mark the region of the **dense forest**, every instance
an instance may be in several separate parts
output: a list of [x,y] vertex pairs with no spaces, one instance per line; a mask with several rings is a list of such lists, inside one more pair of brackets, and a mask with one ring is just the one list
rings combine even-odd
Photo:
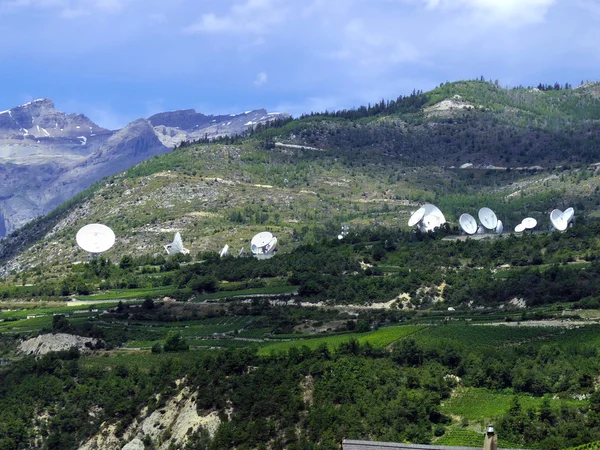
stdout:
[[[212,440],[204,430],[192,436],[187,448],[202,449],[245,448],[336,449],[343,438],[353,438],[426,443],[443,434],[450,421],[439,405],[448,398],[458,379],[465,386],[515,392],[510,411],[498,418],[497,431],[506,442],[529,448],[558,449],[600,439],[598,392],[593,390],[593,380],[599,368],[596,350],[585,346],[564,350],[554,344],[537,347],[529,345],[508,349],[467,350],[448,344],[421,345],[407,338],[387,352],[350,340],[332,352],[325,346],[312,350],[305,348],[291,350],[274,358],[259,357],[251,350],[196,353],[192,359],[169,358],[154,362],[153,355],[146,356],[148,370],[122,365],[103,370],[88,367],[77,351],[50,354],[39,359],[26,358],[1,372],[0,397],[0,449],[31,448],[33,436],[31,423],[46,415],[37,437],[47,449],[73,449],[106,421],[117,424],[117,435],[122,434],[144,405],[152,411],[164,407],[166,400],[184,387],[175,380],[182,379],[193,390],[198,412],[222,411],[228,407],[234,412],[228,417],[222,414],[223,421]],[[578,406],[553,406],[548,398],[536,409],[527,409],[520,404],[518,393],[538,395],[570,392],[595,392]],[[307,381],[310,385],[310,396],[306,397]],[[150,449],[156,443],[145,441]]]

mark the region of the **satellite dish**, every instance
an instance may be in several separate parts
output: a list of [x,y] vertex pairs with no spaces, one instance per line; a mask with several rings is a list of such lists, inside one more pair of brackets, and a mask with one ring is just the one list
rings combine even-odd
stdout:
[[550,216],[550,220],[554,229],[558,230],[559,231],[564,231],[568,228],[568,223],[565,219],[563,211],[562,213],[559,209],[555,209],[551,211]]
[[536,219],[531,217],[526,217],[528,218],[523,219],[522,223],[526,229],[532,229],[536,227],[537,225],[537,221]]
[[221,258],[228,255],[229,253],[229,247],[227,243],[221,250],[219,255]]
[[168,255],[174,255],[180,253],[185,254],[189,254],[190,251],[186,248],[184,248],[181,236],[179,232],[176,232],[174,238],[173,242],[164,246],[165,250]]
[[514,231],[518,233],[522,233],[526,228],[524,224],[522,223],[521,223],[516,226]]
[[115,235],[112,229],[105,225],[101,224],[88,224],[79,230],[76,235],[76,241],[79,247],[85,251],[91,253],[96,254],[105,252],[113,246],[115,242]]
[[502,234],[504,230],[503,224],[501,220],[498,220],[498,223],[496,227],[495,232],[498,234]]
[[426,204],[423,206],[424,214],[419,224],[420,231],[426,232],[433,231],[437,228],[447,222],[442,212],[434,205],[430,204]]
[[496,215],[490,208],[484,207],[479,210],[478,215],[480,221],[487,230],[495,230],[498,224],[498,220]]
[[477,223],[474,217],[467,213],[463,213],[459,219],[459,223],[461,228],[466,234],[471,235],[475,234],[477,231]]
[[563,218],[567,223],[567,224],[571,222],[573,220],[574,214],[574,208],[570,207],[569,206],[562,214]]
[[408,222],[408,226],[411,227],[417,225],[422,219],[425,213],[425,207],[422,207],[412,214]]
[[265,253],[268,254],[272,254],[274,251],[276,247],[278,241],[276,237],[272,237],[274,238],[269,242],[265,248]]
[[242,256],[244,253],[244,247],[242,247],[238,255],[238,256]]
[[265,231],[257,234],[252,238],[251,243],[251,252],[256,255],[265,254],[270,254],[275,247],[277,240],[270,232]]
[[339,240],[342,240],[344,236],[341,234],[339,234],[338,237]]

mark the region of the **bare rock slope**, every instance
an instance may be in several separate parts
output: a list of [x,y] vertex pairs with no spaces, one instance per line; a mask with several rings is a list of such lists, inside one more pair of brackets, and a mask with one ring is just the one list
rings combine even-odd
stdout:
[[81,351],[86,351],[94,347],[99,343],[98,339],[89,338],[63,333],[49,334],[40,335],[34,338],[26,340],[20,344],[19,349],[23,354],[41,356],[50,352],[65,351],[74,347]]

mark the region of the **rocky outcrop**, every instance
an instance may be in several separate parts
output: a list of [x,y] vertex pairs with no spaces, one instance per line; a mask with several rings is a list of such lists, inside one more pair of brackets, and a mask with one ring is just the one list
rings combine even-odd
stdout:
[[[183,387],[179,393],[168,401],[165,406],[150,413],[144,408],[140,414],[123,434],[123,441],[128,443],[122,447],[121,440],[115,434],[116,424],[103,425],[98,433],[80,446],[78,450],[112,450],[118,448],[125,450],[140,450],[145,448],[143,442],[151,441],[154,448],[158,450],[166,450],[170,448],[184,448],[189,436],[201,428],[207,431],[212,438],[221,422],[216,411],[211,412],[200,416],[197,411],[197,407],[193,393],[188,387]],[[179,380],[178,384],[182,384],[183,380]]]
[[25,341],[20,344],[19,351],[25,354],[39,356],[44,355],[50,352],[65,351],[74,347],[81,351],[88,351],[97,346],[100,340],[89,338],[63,333],[49,334],[40,335],[34,338]]

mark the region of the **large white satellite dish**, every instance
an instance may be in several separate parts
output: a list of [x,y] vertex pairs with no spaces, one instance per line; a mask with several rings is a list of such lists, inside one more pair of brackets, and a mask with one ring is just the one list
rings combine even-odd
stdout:
[[426,232],[433,231],[437,228],[446,223],[446,219],[440,209],[436,206],[432,204],[426,204],[423,206],[424,210],[424,214],[419,224],[420,231]]
[[498,234],[502,234],[504,230],[504,228],[503,224],[501,220],[498,220],[498,222],[495,231]]
[[251,241],[251,252],[256,255],[265,255],[272,254],[275,248],[277,243],[277,239],[269,232],[261,232],[254,236]]
[[475,234],[477,231],[477,223],[474,217],[467,213],[465,213],[460,216],[459,221],[460,227],[466,234],[471,235]]
[[569,206],[562,214],[563,218],[567,223],[567,224],[571,222],[573,220],[574,214],[574,208],[570,207]]
[[185,254],[189,254],[190,251],[186,248],[184,248],[181,236],[179,232],[176,232],[174,238],[173,242],[164,246],[165,250],[168,255],[174,255],[180,253]]
[[497,216],[489,207],[484,207],[479,210],[478,215],[480,221],[487,230],[495,230],[497,226],[498,222]]
[[526,217],[528,218],[523,219],[522,223],[525,228],[528,229],[532,229],[536,227],[537,225],[537,221],[536,219],[531,217]]
[[518,233],[522,233],[526,228],[524,224],[522,223],[521,223],[516,226],[514,231]]
[[550,220],[554,228],[559,231],[564,231],[568,228],[568,223],[565,219],[563,211],[562,213],[559,209],[555,209],[551,211],[550,216]]
[[222,249],[219,254],[219,255],[221,258],[228,255],[229,253],[229,247],[227,243]]
[[412,214],[408,222],[408,226],[411,227],[417,225],[422,219],[425,213],[425,207],[421,207],[416,211]]
[[87,252],[95,254],[104,252],[110,249],[115,244],[115,235],[111,228],[102,224],[88,224],[79,230],[76,235],[76,241],[80,248]]

